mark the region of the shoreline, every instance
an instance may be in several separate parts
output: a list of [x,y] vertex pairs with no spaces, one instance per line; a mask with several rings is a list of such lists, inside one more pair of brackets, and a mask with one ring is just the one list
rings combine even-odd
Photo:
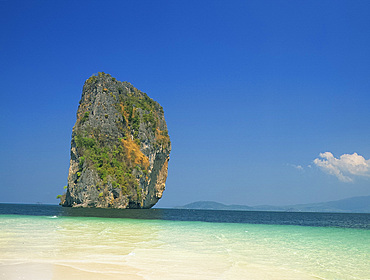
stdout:
[[[56,218],[40,216],[24,216],[10,217],[0,216],[0,279],[13,280],[19,279],[42,280],[93,280],[97,279],[122,280],[236,280],[240,279],[257,280],[271,279],[282,280],[353,279],[366,279],[369,274],[368,264],[363,256],[370,252],[368,231],[354,228],[313,227],[231,223],[210,223],[128,219]],[[366,219],[352,221],[366,223]],[[349,221],[345,218],[343,224]]]

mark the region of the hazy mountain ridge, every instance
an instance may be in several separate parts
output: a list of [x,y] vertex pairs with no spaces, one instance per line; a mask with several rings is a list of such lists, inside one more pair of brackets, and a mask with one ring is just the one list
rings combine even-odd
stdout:
[[201,201],[195,202],[178,207],[176,208],[187,209],[193,209],[216,210],[233,210],[256,211],[280,211],[303,212],[330,212],[353,213],[370,213],[370,196],[362,196],[358,197],[354,197],[333,201],[323,202],[319,203],[301,204],[282,206],[262,205],[258,206],[234,205],[227,205],[220,203],[212,201]]

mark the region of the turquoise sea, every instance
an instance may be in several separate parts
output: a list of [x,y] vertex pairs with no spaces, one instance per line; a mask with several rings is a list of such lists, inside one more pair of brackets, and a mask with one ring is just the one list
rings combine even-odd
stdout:
[[0,204],[0,279],[146,279],[150,280],[171,279],[370,279],[370,214],[308,213],[227,211],[184,210],[170,209],[130,210],[74,209],[43,205],[22,205]]

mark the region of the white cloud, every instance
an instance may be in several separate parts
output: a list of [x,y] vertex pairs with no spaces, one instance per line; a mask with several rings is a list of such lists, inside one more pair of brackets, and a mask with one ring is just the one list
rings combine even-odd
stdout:
[[294,165],[295,168],[299,170],[303,170],[303,167],[300,165]]
[[291,164],[287,164],[287,165],[299,170],[304,170],[304,168],[300,165]]
[[358,153],[348,154],[344,154],[339,157],[341,158],[335,158],[333,154],[329,152],[321,153],[319,155],[320,158],[316,158],[313,162],[324,171],[328,173],[337,177],[340,181],[347,182],[352,182],[354,176],[363,176],[370,177],[370,159],[366,160],[363,156],[356,154]]

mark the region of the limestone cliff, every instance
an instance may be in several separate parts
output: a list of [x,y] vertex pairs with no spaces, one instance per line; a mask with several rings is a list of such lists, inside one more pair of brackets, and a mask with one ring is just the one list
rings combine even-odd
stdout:
[[165,187],[169,157],[171,145],[164,116],[163,108],[156,102],[127,82],[119,82],[108,74],[100,73],[91,77],[85,82],[79,107],[77,113],[77,120],[72,130],[71,153],[67,191],[60,201],[63,206],[81,207],[124,208],[150,208],[161,198]]

